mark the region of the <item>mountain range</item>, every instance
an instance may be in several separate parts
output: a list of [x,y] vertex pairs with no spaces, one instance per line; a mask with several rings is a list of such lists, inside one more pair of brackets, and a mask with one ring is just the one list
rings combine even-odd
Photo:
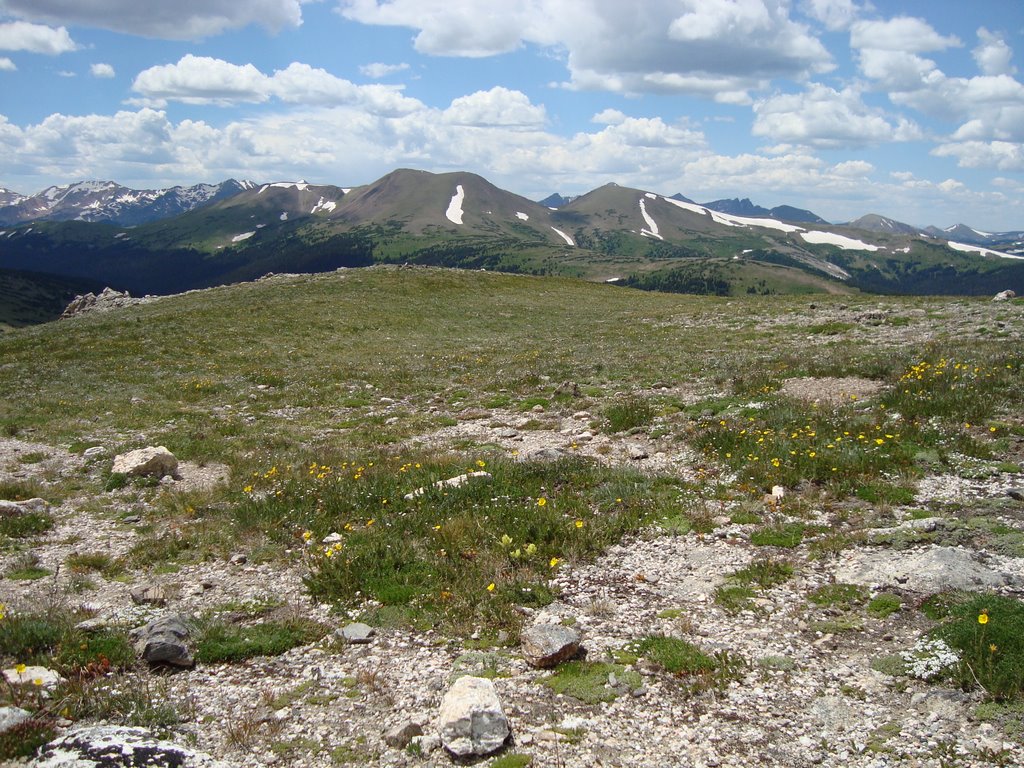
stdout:
[[231,179],[220,184],[133,191],[112,182],[86,182],[48,189],[31,198],[0,191],[0,270],[27,271],[142,293],[167,293],[259,277],[268,272],[305,272],[382,263],[410,263],[574,276],[660,290],[723,294],[805,292],[990,293],[1009,288],[1024,294],[1024,233],[984,233],[961,225],[947,230],[921,229],[872,214],[847,224],[831,225],[810,211],[784,206],[766,209],[744,198],[697,204],[680,194],[667,195],[610,184],[573,198],[555,197],[536,202],[499,188],[480,176],[464,172],[439,174],[401,168],[368,185],[352,188],[287,181],[262,184]]

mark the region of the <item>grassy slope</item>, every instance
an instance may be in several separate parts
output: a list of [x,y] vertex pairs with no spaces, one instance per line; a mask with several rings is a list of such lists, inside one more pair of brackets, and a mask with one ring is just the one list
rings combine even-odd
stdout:
[[[859,333],[846,333],[819,347],[804,343],[813,315],[804,298],[746,298],[742,301],[647,293],[570,280],[439,270],[381,268],[232,286],[173,297],[124,311],[25,329],[1,338],[0,419],[10,430],[31,427],[42,437],[67,443],[111,432],[134,444],[142,431],[150,443],[165,441],[190,458],[231,458],[260,445],[287,444],[333,427],[349,429],[378,397],[410,398],[410,416],[396,425],[360,424],[351,439],[396,440],[431,426],[427,406],[436,401],[484,402],[505,390],[513,395],[535,394],[545,381],[573,380],[609,393],[669,381],[713,388],[738,377],[826,370],[832,375],[895,373],[918,351],[886,349]],[[877,307],[877,297],[842,297],[853,309]],[[914,300],[941,313],[949,311],[949,301]],[[786,324],[762,321],[788,312]],[[255,419],[259,429],[247,427],[243,413]],[[975,349],[978,341],[964,338],[965,349]],[[788,339],[797,343],[780,354]]]

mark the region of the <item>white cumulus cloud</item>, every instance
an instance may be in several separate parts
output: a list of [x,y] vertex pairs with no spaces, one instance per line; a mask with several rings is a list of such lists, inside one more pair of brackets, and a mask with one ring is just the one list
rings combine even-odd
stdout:
[[111,78],[115,77],[115,71],[112,65],[105,63],[93,63],[90,68],[90,72],[94,77],[101,78]]
[[289,104],[324,105],[359,104],[371,111],[386,114],[401,114],[418,109],[421,105],[419,101],[404,96],[397,87],[373,84],[360,86],[321,69],[297,62],[268,76],[251,64],[238,65],[218,59],[188,54],[174,64],[155,66],[139,73],[131,88],[142,96],[137,101],[143,105],[160,107],[171,101],[193,104],[211,104],[225,106],[243,103],[262,103],[274,98]]
[[366,24],[400,26],[416,30],[415,48],[430,55],[482,57],[506,53],[530,43],[564,56],[569,73],[568,87],[629,93],[651,92],[690,93],[729,103],[750,103],[749,90],[766,88],[772,77],[799,77],[832,69],[832,57],[806,25],[791,18],[788,0],[679,0],[675,2],[624,3],[619,0],[507,0],[498,12],[484,12],[477,0],[342,0],[341,11],[345,17]]
[[7,57],[0,57],[0,71],[16,71],[17,67],[11,59]]
[[1013,51],[1003,38],[982,27],[978,29],[979,44],[972,52],[973,57],[979,68],[984,75],[1013,75],[1017,69],[1012,65]]
[[804,0],[801,4],[803,12],[808,16],[822,23],[830,30],[839,30],[848,28],[857,17],[861,9],[853,0]]
[[376,62],[360,66],[359,69],[364,76],[377,79],[409,69],[408,63],[390,64]]
[[76,2],[72,0],[0,0],[0,10],[24,18],[99,28],[152,37],[183,40],[209,37],[231,29],[257,23],[272,31],[298,26],[302,22],[301,6],[306,0],[176,0],[172,2],[140,2],[136,0],[93,0],[89,2]]
[[446,121],[454,125],[479,126],[534,127],[543,125],[546,118],[544,106],[533,105],[524,93],[498,86],[486,91],[481,91],[454,99],[444,114]]
[[811,84],[804,93],[778,95],[758,102],[754,105],[755,119],[751,133],[776,141],[822,148],[859,147],[895,141],[911,140],[920,137],[920,130],[912,123],[904,118],[890,118],[879,110],[868,107],[857,90],[851,88],[838,91],[820,84]]
[[21,51],[50,55],[57,55],[77,50],[77,46],[65,27],[53,28],[44,25],[18,21],[0,23],[0,50]]
[[942,36],[925,20],[913,17],[901,16],[884,21],[874,20],[856,21],[851,28],[851,47],[859,49],[869,48],[892,51],[902,51],[914,53],[942,50],[963,45],[956,36]]

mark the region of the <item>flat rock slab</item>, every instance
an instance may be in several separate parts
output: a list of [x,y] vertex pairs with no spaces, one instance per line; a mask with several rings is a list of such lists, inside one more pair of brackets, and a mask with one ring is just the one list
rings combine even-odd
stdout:
[[3,670],[3,676],[9,685],[31,686],[46,689],[53,688],[64,680],[57,672],[41,666],[27,666],[22,671],[15,667]]
[[355,622],[347,625],[336,632],[336,635],[344,642],[350,644],[369,644],[376,633],[375,629],[364,623]]
[[1010,585],[1016,581],[1015,577],[994,570],[982,562],[971,552],[955,548],[933,546],[929,548],[895,553],[887,549],[877,550],[858,550],[848,553],[836,569],[835,577],[838,582],[865,585],[892,585],[923,593],[931,593],[950,589],[977,590]]
[[144,766],[148,768],[230,768],[227,764],[184,746],[162,739],[146,729],[120,726],[93,726],[74,730],[46,745],[38,757],[29,764],[32,768],[132,768]]
[[439,728],[441,740],[446,749],[459,757],[487,755],[501,748],[510,734],[511,730],[493,684],[490,679],[466,676],[458,679],[445,694],[439,711]]

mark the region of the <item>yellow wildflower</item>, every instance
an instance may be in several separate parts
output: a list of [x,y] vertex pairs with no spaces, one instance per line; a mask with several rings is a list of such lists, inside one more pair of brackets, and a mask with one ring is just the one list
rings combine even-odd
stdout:
[[26,670],[26,665],[23,663],[19,663],[15,665],[15,670],[18,675],[23,675]]
[[984,625],[988,623],[989,619],[987,613],[983,613],[979,614],[978,619],[978,624]]
[[579,519],[578,518],[575,522],[575,528],[580,529],[584,527],[584,521]]
[[537,499],[537,505],[540,507],[544,507],[547,503],[547,502],[546,498],[542,497],[541,497]]
[[537,549],[536,544],[530,543],[526,545],[525,551],[528,556],[532,556],[536,553]]
[[556,557],[552,557],[550,561],[549,562],[550,567],[555,568],[559,564],[560,560]]
[[506,534],[503,534],[500,540],[501,545],[504,547],[508,547],[512,542],[512,538]]
[[488,584],[486,588],[488,592],[492,592],[495,590],[496,586],[494,582],[492,582]]

